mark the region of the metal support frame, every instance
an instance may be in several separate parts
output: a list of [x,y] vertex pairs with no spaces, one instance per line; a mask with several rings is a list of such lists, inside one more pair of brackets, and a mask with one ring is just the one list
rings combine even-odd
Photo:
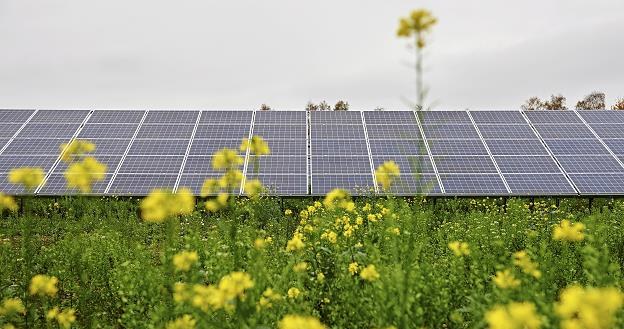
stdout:
[[365,121],[364,112],[360,111],[361,118],[362,124],[364,130],[364,134],[368,155],[371,172],[373,182],[374,190],[376,194],[379,194],[379,188],[376,180],[375,173],[375,169],[371,151],[370,144],[367,131],[367,127]]
[[191,148],[194,141],[194,137],[198,128],[202,113],[202,110],[199,110],[199,112],[188,144],[185,153],[176,181],[174,185],[173,192],[177,192],[187,160],[188,159]]
[[618,163],[622,168],[624,168],[624,164],[608,146],[603,140],[594,130],[584,118],[579,114],[577,110],[572,110],[583,123],[591,132],[594,136],[609,153]]
[[[250,154],[250,147],[247,147],[246,150],[243,169],[243,176],[241,180],[241,185],[239,191],[239,195],[243,195],[244,191],[244,188],[246,180],[247,171]],[[256,111],[255,109],[252,113],[252,117],[251,119],[249,132],[248,136],[248,140],[251,141],[253,134],[255,119]]]
[[424,145],[428,155],[437,179],[440,189],[441,194],[446,194],[445,189],[443,184],[430,148],[426,137],[424,131],[419,115],[418,116],[419,111],[412,111],[417,123],[418,128],[420,132],[422,139]]
[[312,183],[311,176],[311,120],[311,115],[310,111],[306,111],[306,191],[308,195],[311,194],[312,190],[311,181]]
[[9,138],[7,142],[0,150],[0,155],[4,152],[7,147],[8,149],[9,144],[14,140],[23,129],[31,120],[38,112],[40,110],[34,110],[34,111],[26,120],[14,134]]

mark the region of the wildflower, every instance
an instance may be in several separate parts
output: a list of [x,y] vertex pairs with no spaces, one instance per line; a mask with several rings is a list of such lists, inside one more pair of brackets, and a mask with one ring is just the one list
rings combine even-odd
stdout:
[[17,313],[24,314],[26,313],[26,310],[23,303],[22,303],[21,299],[17,298],[8,298],[3,300],[2,304],[0,306],[0,316],[5,316],[7,317]]
[[485,317],[490,329],[539,329],[542,323],[542,318],[536,313],[536,309],[534,304],[527,302],[513,302],[507,305],[498,305],[486,313]]
[[496,275],[493,279],[493,281],[498,287],[502,289],[515,288],[519,286],[520,285],[520,281],[514,277],[514,276],[509,269],[507,269],[503,271],[498,271],[497,270]]
[[305,244],[302,240],[303,235],[300,233],[295,233],[292,239],[290,239],[287,243],[286,251],[296,251],[301,249],[304,248]]
[[353,262],[349,264],[348,269],[349,272],[352,276],[358,273],[359,269],[359,264],[357,262]]
[[140,206],[141,212],[141,216],[145,221],[152,222],[161,222],[172,216],[192,214],[195,206],[195,200],[190,190],[186,188],[181,188],[176,194],[163,189],[155,189],[145,198],[141,202]]
[[532,261],[530,257],[526,251],[518,251],[513,254],[513,261],[514,265],[519,266],[525,274],[529,274],[538,280],[541,276],[541,271],[539,271],[536,263]]
[[621,308],[623,301],[623,294],[617,289],[612,287],[598,288],[586,288],[576,285],[565,288],[560,295],[560,301],[555,304],[555,313],[562,319],[561,328],[593,328],[597,329],[608,328],[613,328],[617,311]]
[[39,274],[32,277],[31,282],[29,288],[29,293],[32,295],[37,295],[42,296],[47,295],[51,297],[55,296],[58,290],[57,286],[58,280],[56,277]]
[[46,319],[50,321],[56,320],[59,325],[59,327],[64,328],[70,328],[72,324],[76,321],[75,310],[70,308],[62,311],[57,307],[55,307],[48,311],[46,315]]
[[226,191],[231,192],[236,189],[240,187],[243,177],[243,173],[239,170],[228,170],[220,179],[219,177],[218,183],[219,187],[226,190]]
[[69,143],[64,143],[60,145],[61,156],[61,160],[65,162],[70,163],[74,161],[78,158],[82,156],[86,153],[89,153],[95,151],[96,145],[88,141],[84,140],[73,140]]
[[244,190],[246,195],[247,195],[251,198],[256,198],[261,192],[263,188],[262,182],[259,180],[255,179],[253,180],[249,180],[245,182]]
[[393,183],[395,179],[400,176],[400,170],[398,165],[393,161],[386,161],[375,170],[375,176],[377,183],[381,184],[383,190],[387,191]]
[[224,148],[215,153],[212,160],[212,165],[214,169],[219,170],[231,170],[238,167],[244,163],[243,159],[235,150]]
[[323,282],[325,278],[325,275],[321,272],[320,271],[317,275],[317,279],[319,282]]
[[0,212],[4,209],[6,209],[12,212],[14,212],[18,210],[18,206],[14,198],[1,192],[0,193]]
[[245,290],[253,287],[254,283],[250,275],[244,272],[233,272],[221,278],[218,287],[221,292],[222,292],[227,300],[231,300],[238,297],[238,298],[243,297]]
[[192,287],[192,293],[190,299],[192,305],[204,311],[213,310],[218,310],[224,308],[228,308],[229,301],[223,292],[219,290],[216,286],[208,285],[197,284]]
[[193,251],[183,251],[173,256],[173,262],[174,266],[177,271],[187,271],[197,262],[199,258],[197,252]]
[[380,274],[377,271],[375,265],[371,264],[361,270],[360,275],[361,278],[367,281],[368,281],[372,282],[377,280],[380,278]]
[[273,289],[269,288],[267,288],[263,293],[258,302],[258,309],[266,308],[270,308],[273,306],[272,302],[281,300],[282,296],[274,291]]
[[379,219],[378,218],[375,214],[371,214],[367,215],[367,220],[371,222],[375,222]]
[[329,241],[330,243],[335,244],[337,241],[337,235],[334,231],[328,230],[327,230],[321,235],[321,239],[325,239]]
[[391,228],[389,231],[394,234],[398,236],[399,234],[400,236],[400,229],[397,227],[393,227],[395,228]]
[[305,262],[299,262],[293,266],[293,271],[299,273],[306,271],[308,267],[308,264]]
[[247,139],[243,139],[243,140],[240,146],[240,151],[245,154],[248,149],[252,154],[259,155],[266,155],[270,154],[270,149],[268,145],[262,137],[258,136],[252,136],[251,140]]
[[437,23],[437,19],[429,11],[422,9],[413,11],[409,17],[400,19],[399,23],[399,27],[397,31],[397,36],[402,37],[409,37],[414,33],[416,36],[416,43],[418,48],[423,48],[425,45],[424,35],[431,30],[432,26]]
[[313,317],[309,316],[289,315],[285,315],[278,323],[278,329],[326,329],[327,327],[322,324],[319,320]]
[[173,297],[175,302],[179,303],[187,301],[191,299],[192,297],[192,293],[189,288],[189,285],[185,283],[181,282],[177,282],[174,284],[174,288]]
[[166,326],[166,329],[194,329],[196,325],[196,320],[190,315],[186,314],[174,320],[169,322]]
[[285,213],[286,216],[291,216],[293,213],[291,209],[286,209],[284,213]]
[[35,190],[39,185],[43,182],[45,174],[41,168],[27,167],[12,169],[9,174],[8,177],[9,182],[13,184],[19,184],[23,185],[26,190],[31,191]]
[[202,197],[206,197],[210,195],[213,195],[217,193],[219,189],[219,182],[215,179],[206,179],[204,182],[200,191],[200,196]]
[[366,212],[370,212],[372,210],[372,206],[368,203],[366,203],[362,208],[363,211]]
[[258,250],[264,249],[266,243],[265,239],[261,238],[258,238],[254,240],[254,248]]
[[300,290],[297,288],[293,288],[295,287],[291,288],[287,291],[287,293],[288,297],[292,299],[296,299],[300,294]]
[[351,200],[349,193],[343,189],[334,189],[327,193],[323,202],[323,204],[327,209],[331,210],[336,208],[340,208],[345,210],[351,212],[355,210],[355,204]]
[[468,243],[459,241],[453,241],[448,244],[449,249],[458,257],[463,256],[468,256],[470,253],[470,249]]
[[81,192],[86,193],[92,192],[91,191],[93,183],[103,180],[106,175],[107,166],[101,163],[92,157],[87,157],[80,162],[72,163],[67,169],[64,174],[68,188],[78,188]]
[[558,225],[554,227],[553,234],[553,240],[576,242],[584,240],[584,233],[585,225],[581,223],[572,223],[568,220],[564,220]]

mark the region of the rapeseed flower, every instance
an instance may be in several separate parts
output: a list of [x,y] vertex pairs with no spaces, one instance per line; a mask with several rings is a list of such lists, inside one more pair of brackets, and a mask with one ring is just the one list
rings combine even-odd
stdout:
[[284,213],[286,216],[291,216],[293,213],[291,209],[286,209]]
[[253,287],[254,283],[251,277],[248,273],[237,271],[238,272],[233,272],[225,276],[220,280],[218,288],[224,293],[225,297],[229,300],[233,299],[237,297],[243,297],[245,290]]
[[322,324],[318,319],[310,316],[290,315],[285,315],[278,323],[278,328],[281,329],[327,329],[327,327]]
[[251,154],[258,155],[266,155],[270,154],[270,149],[267,143],[262,137],[258,136],[252,136],[251,140],[247,139],[243,139],[243,140],[240,146],[240,151],[245,154],[248,149]]
[[215,179],[206,179],[204,182],[200,191],[200,195],[201,197],[205,197],[216,194],[219,190],[219,181]]
[[556,225],[553,231],[553,238],[554,240],[574,242],[582,241],[584,238],[584,233],[585,225],[582,223],[572,223],[568,220],[564,220],[558,225]]
[[180,215],[187,215],[193,212],[195,205],[195,200],[191,191],[187,188],[180,188],[177,193],[173,193],[167,190],[161,189],[155,189],[145,198],[141,202],[140,206],[141,212],[141,216],[145,221],[152,222],[161,222],[170,217]]
[[518,251],[513,254],[513,264],[521,268],[524,273],[532,276],[537,279],[541,278],[542,273],[538,269],[538,265],[532,261],[530,257],[526,251]]
[[82,157],[84,154],[92,152],[96,150],[96,145],[89,141],[83,140],[73,140],[69,143],[64,143],[60,145],[61,156],[61,160],[68,163],[74,162],[78,158]]
[[303,241],[303,235],[300,233],[295,233],[292,239],[290,239],[287,243],[286,251],[296,251],[301,249],[305,247],[305,245]]
[[454,241],[449,243],[448,242],[448,247],[455,255],[459,257],[462,256],[466,256],[470,255],[470,249],[468,243],[459,241]]
[[18,205],[13,197],[9,195],[7,195],[2,192],[0,192],[0,212],[5,209],[10,210],[8,211],[14,212],[18,210]]
[[70,328],[72,324],[76,321],[75,310],[73,309],[60,310],[58,307],[51,308],[46,314],[46,319],[50,321],[56,320],[60,328]]
[[256,179],[252,179],[254,180],[249,180],[245,182],[244,190],[246,195],[253,199],[257,197],[261,193],[263,189],[263,185],[261,181]]
[[54,297],[58,291],[57,285],[58,283],[58,277],[50,276],[39,274],[32,277],[31,282],[29,288],[29,293],[32,295],[46,296]]
[[623,301],[623,294],[617,289],[613,287],[597,288],[584,288],[575,284],[565,289],[560,295],[560,301],[555,304],[555,312],[561,319],[561,328],[581,328],[602,329],[613,328],[617,311],[621,308]]
[[167,329],[194,329],[196,325],[196,320],[190,315],[186,314],[174,320],[167,323],[166,328]]
[[323,204],[327,209],[331,210],[336,208],[340,208],[345,210],[351,212],[355,210],[355,204],[351,201],[351,197],[347,191],[343,189],[334,189],[327,193],[324,199]]
[[259,300],[257,305],[258,309],[266,308],[270,308],[274,305],[272,304],[274,301],[278,301],[282,299],[282,296],[271,288],[267,288],[263,293]]
[[337,241],[337,236],[336,232],[330,230],[326,230],[321,236],[321,239],[325,239],[329,241],[330,243],[335,244]]
[[213,157],[212,162],[213,169],[220,170],[231,170],[237,168],[244,163],[243,159],[235,150],[224,148],[215,153]]
[[301,293],[299,289],[294,287],[292,288],[290,288],[287,292],[288,297],[292,299],[296,299],[300,294]]
[[519,281],[521,280],[516,279],[509,269],[507,269],[503,271],[497,271],[495,276],[493,279],[493,281],[496,285],[497,286],[502,289],[515,288],[519,286],[521,282]]
[[529,302],[513,302],[507,305],[498,305],[486,313],[485,317],[490,329],[537,329],[541,327],[542,321],[541,317],[537,314],[535,305]]
[[26,310],[23,303],[21,299],[17,298],[8,298],[3,300],[2,304],[0,306],[0,316],[10,316],[14,314],[25,314]]
[[349,272],[352,276],[358,273],[359,269],[359,264],[357,262],[353,262],[349,264],[348,269]]
[[174,266],[177,271],[188,271],[199,259],[198,253],[195,251],[183,251],[173,256],[173,262]]
[[299,273],[306,271],[308,267],[308,264],[305,262],[299,262],[293,266],[293,271]]
[[393,161],[386,161],[378,167],[375,171],[375,177],[378,184],[381,184],[383,190],[385,191],[389,190],[391,186],[394,182],[400,175],[400,169],[398,165]]
[[93,183],[104,179],[107,171],[107,166],[101,163],[92,157],[86,157],[80,162],[71,163],[64,174],[68,188],[78,188],[81,192],[86,193],[92,192],[91,191]]
[[368,281],[372,282],[377,280],[380,278],[380,274],[377,271],[375,265],[371,264],[361,270],[360,275],[361,278],[367,281]]
[[18,184],[22,185],[25,189],[29,191],[33,191],[43,182],[45,174],[41,168],[29,167],[23,167],[21,168],[12,169],[9,174],[8,177],[9,182],[13,184]]

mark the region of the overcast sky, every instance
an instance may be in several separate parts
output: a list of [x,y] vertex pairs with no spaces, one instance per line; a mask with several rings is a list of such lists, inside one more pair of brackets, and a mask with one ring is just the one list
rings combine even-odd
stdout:
[[518,108],[525,99],[534,95],[546,97],[552,93],[563,93],[571,104],[593,90],[605,91],[610,104],[618,96],[624,96],[624,0],[528,0],[522,1],[476,0],[413,1],[401,0],[321,0],[309,1],[275,0],[216,1],[202,0],[161,1],[153,0],[64,0],[60,1],[0,0],[0,108],[168,108],[253,109],[264,103],[279,109],[301,109],[309,101],[335,103],[339,98],[348,101],[353,109],[406,109],[403,99],[414,97],[414,75],[406,40],[394,37],[398,19],[416,8],[427,7],[439,18],[427,52],[425,79],[431,90],[429,100],[438,109]]

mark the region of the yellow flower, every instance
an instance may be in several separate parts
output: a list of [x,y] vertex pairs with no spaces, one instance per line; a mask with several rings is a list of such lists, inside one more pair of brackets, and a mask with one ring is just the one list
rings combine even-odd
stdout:
[[258,309],[266,308],[270,308],[273,306],[272,303],[273,301],[277,301],[281,300],[282,296],[274,291],[273,289],[269,288],[267,288],[263,293],[258,302]]
[[12,212],[14,212],[18,210],[18,205],[12,196],[7,195],[1,192],[0,193],[0,212],[4,209],[6,209]]
[[319,282],[323,282],[325,278],[325,275],[321,272],[320,271],[317,275],[317,279]]
[[221,170],[231,170],[238,167],[244,163],[243,159],[235,150],[224,148],[215,153],[212,160],[212,165],[214,169]]
[[584,240],[584,233],[585,225],[581,223],[572,223],[568,220],[564,220],[558,225],[554,227],[553,234],[553,240],[576,242]]
[[177,271],[188,271],[199,259],[197,252],[193,251],[183,251],[173,256],[173,262],[174,266]]
[[289,315],[285,315],[278,323],[278,328],[281,329],[326,329],[327,327],[322,324],[319,320],[313,317],[309,316]]
[[365,280],[370,282],[378,280],[380,278],[380,274],[377,271],[375,265],[371,264],[361,270],[360,275],[361,278]]
[[497,270],[496,275],[493,279],[493,281],[500,289],[514,288],[518,287],[520,285],[520,281],[514,277],[514,276],[509,269],[507,269],[503,271],[498,271]]
[[186,314],[174,320],[169,322],[166,326],[166,329],[194,329],[196,325],[196,320],[190,315]]
[[326,230],[321,236],[321,239],[325,239],[334,244],[337,242],[337,235],[335,232],[330,230]]
[[251,198],[255,198],[262,192],[263,188],[262,182],[259,180],[255,179],[253,180],[249,180],[245,182],[244,190],[246,195],[250,197]]
[[92,157],[87,157],[80,162],[72,163],[67,169],[64,174],[68,188],[78,188],[81,192],[86,193],[92,192],[91,191],[93,183],[104,179],[107,168],[107,166],[101,163]]
[[425,47],[424,34],[430,31],[433,25],[437,24],[437,19],[432,16],[431,12],[423,9],[419,9],[412,12],[410,16],[406,18],[401,18],[399,22],[399,26],[397,30],[397,36],[402,37],[410,37],[413,32],[416,36],[416,41],[418,49]]
[[174,284],[174,288],[173,297],[175,302],[180,303],[187,301],[191,299],[192,299],[193,295],[189,288],[189,285],[185,283],[181,282],[177,282]]
[[357,262],[353,262],[349,264],[348,269],[349,272],[352,276],[358,273],[359,269],[359,264]]
[[394,234],[398,236],[399,234],[400,236],[400,228],[396,227],[392,228],[391,227],[389,231]]
[[240,170],[236,170],[232,169],[223,174],[223,176],[218,180],[218,184],[220,188],[224,189],[229,192],[239,189],[243,178],[243,174]]
[[612,287],[598,288],[584,288],[575,284],[565,289],[560,295],[560,301],[555,304],[555,312],[561,319],[561,328],[585,328],[600,329],[613,328],[617,311],[621,308],[623,301],[623,294],[617,289]]
[[518,251],[513,254],[513,261],[514,265],[519,266],[525,274],[529,274],[538,280],[540,278],[542,273],[538,269],[538,265],[532,261],[530,257],[526,251]]
[[466,256],[470,254],[470,250],[469,245],[465,242],[457,241],[453,241],[448,244],[449,249],[458,257],[462,256]]
[[19,184],[23,185],[26,190],[31,191],[35,190],[39,185],[43,182],[45,174],[41,168],[27,167],[12,169],[9,174],[8,177],[9,182],[13,184]]
[[300,290],[297,288],[293,288],[295,287],[291,288],[290,288],[287,293],[288,297],[292,299],[296,299],[300,294]]
[[347,191],[343,189],[334,189],[327,193],[324,199],[323,204],[327,209],[331,210],[336,208],[340,208],[352,213],[355,209],[355,204],[351,201],[351,197]]
[[243,140],[240,146],[240,151],[245,154],[249,148],[250,153],[257,155],[266,155],[270,154],[270,150],[268,145],[261,136],[253,136],[251,140],[247,139],[243,139]]
[[89,153],[95,151],[96,145],[88,141],[84,140],[74,140],[69,143],[64,143],[60,145],[61,156],[61,160],[68,163],[75,161],[77,158],[82,157],[85,153]]
[[32,295],[37,295],[42,296],[46,295],[51,297],[55,296],[58,290],[57,286],[58,280],[56,277],[39,274],[32,277],[31,282],[29,288],[29,293]]
[[301,249],[305,247],[305,245],[302,239],[303,239],[303,235],[300,233],[295,233],[292,239],[290,239],[287,243],[286,251],[296,251]]
[[306,271],[308,267],[308,264],[305,262],[299,262],[293,266],[293,271],[299,273]]
[[206,179],[204,182],[200,191],[200,195],[201,197],[205,197],[216,194],[218,192],[219,188],[219,182],[215,179]]
[[26,313],[26,310],[20,298],[8,298],[3,300],[2,304],[0,306],[0,316],[7,316],[7,317],[17,313],[24,314]]
[[285,213],[286,216],[291,216],[293,213],[291,209],[286,209],[284,213]]
[[534,304],[527,302],[513,302],[507,305],[498,305],[486,313],[485,317],[490,329],[536,329],[540,328],[542,321],[541,317],[537,314],[536,309]]
[[397,177],[398,178],[400,175],[400,170],[398,165],[393,161],[386,161],[375,170],[375,177],[378,184],[381,184],[383,190],[387,191],[391,186]]
[[261,238],[256,238],[254,242],[254,248],[258,250],[264,249],[264,248],[266,244],[265,239]]
[[250,275],[244,272],[233,272],[221,278],[218,287],[219,289],[224,295],[227,300],[231,300],[237,297],[243,297],[245,290],[253,287],[254,283]]
[[73,323],[75,322],[76,318],[74,309],[68,309],[61,311],[58,307],[54,307],[48,311],[46,315],[46,319],[50,321],[56,320],[59,325],[59,327],[64,328],[70,328]]
[[141,202],[140,206],[141,212],[141,216],[145,221],[152,222],[162,222],[169,217],[181,215],[187,215],[193,212],[195,205],[195,200],[191,191],[187,188],[180,188],[177,193],[173,193],[167,190],[161,189],[155,189],[145,198]]

